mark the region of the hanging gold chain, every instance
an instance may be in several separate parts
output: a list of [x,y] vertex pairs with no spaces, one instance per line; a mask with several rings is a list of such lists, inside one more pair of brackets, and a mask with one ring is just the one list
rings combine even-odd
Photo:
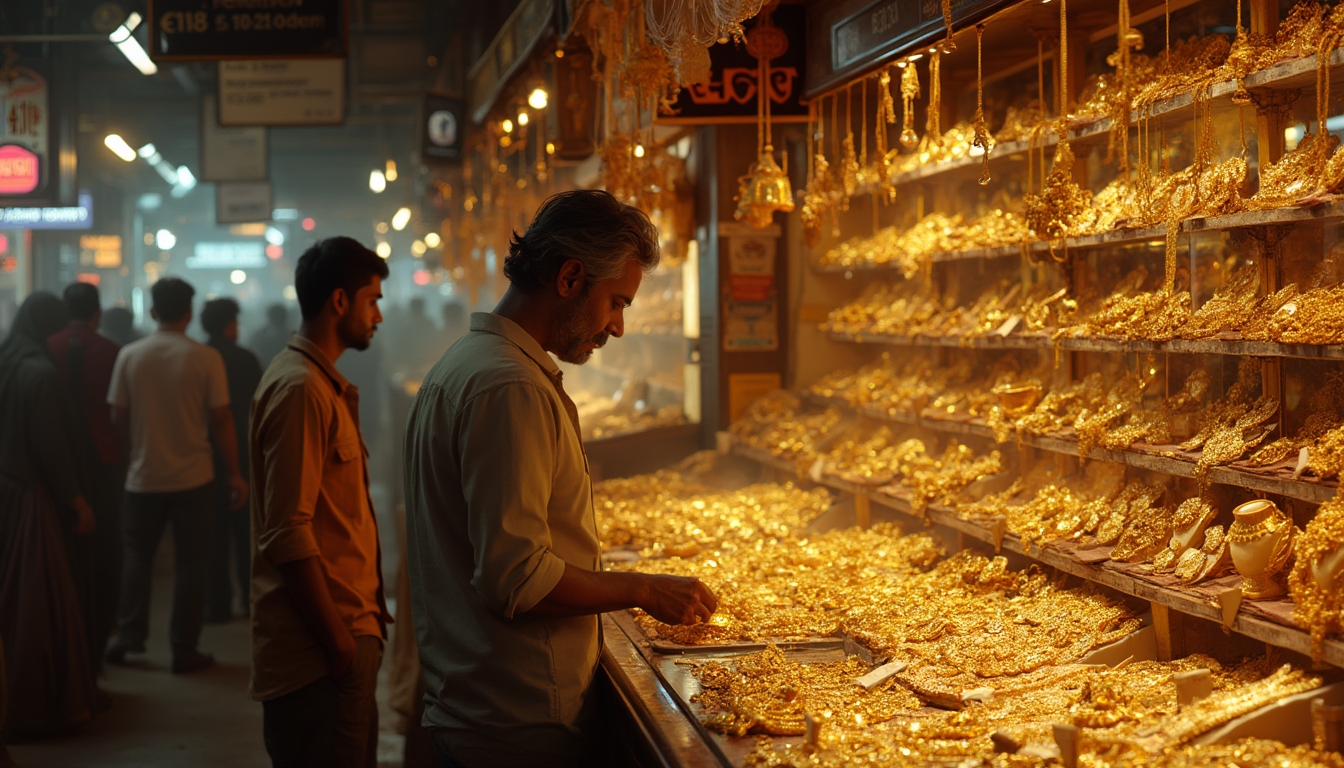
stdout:
[[976,96],[977,104],[973,122],[974,137],[972,143],[972,147],[979,147],[982,151],[982,174],[977,180],[980,185],[987,185],[991,180],[989,169],[990,153],[993,143],[988,130],[983,110],[982,39],[985,25],[980,23],[976,27],[977,61]]

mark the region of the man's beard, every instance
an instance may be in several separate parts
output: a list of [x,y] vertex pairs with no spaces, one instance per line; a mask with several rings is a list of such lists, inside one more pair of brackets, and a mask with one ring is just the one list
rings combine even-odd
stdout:
[[585,348],[593,343],[599,348],[606,344],[609,334],[602,332],[595,336],[589,334],[594,322],[593,313],[588,310],[588,291],[587,287],[576,300],[557,317],[551,339],[553,351],[562,362],[583,366],[590,358],[594,350]]
[[346,347],[360,351],[367,350],[370,345],[372,336],[371,330],[376,330],[376,326],[372,329],[363,328],[357,325],[353,313],[342,318],[337,327],[337,331],[341,341]]

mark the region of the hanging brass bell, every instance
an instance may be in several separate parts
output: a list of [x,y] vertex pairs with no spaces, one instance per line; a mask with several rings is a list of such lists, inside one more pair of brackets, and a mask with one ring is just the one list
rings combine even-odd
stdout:
[[795,207],[792,187],[787,175],[774,160],[772,146],[766,145],[758,159],[751,167],[748,174],[740,178],[738,202],[735,218],[758,230],[770,226],[775,211],[792,212]]

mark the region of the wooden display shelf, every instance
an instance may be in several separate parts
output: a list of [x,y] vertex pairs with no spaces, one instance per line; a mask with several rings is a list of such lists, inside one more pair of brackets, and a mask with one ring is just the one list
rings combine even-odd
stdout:
[[[820,485],[867,500],[882,507],[925,522],[947,528],[1000,549],[1019,554],[1065,573],[1112,588],[1122,593],[1190,615],[1222,623],[1222,610],[1213,596],[1220,589],[1228,589],[1227,579],[1218,579],[1218,586],[1202,588],[1184,588],[1161,584],[1158,579],[1145,578],[1141,570],[1127,564],[1111,564],[1103,556],[1109,548],[1094,548],[1088,551],[1092,557],[1081,559],[1069,542],[1053,542],[1040,546],[1029,546],[1011,532],[997,532],[988,524],[962,518],[950,508],[931,504],[924,516],[916,515],[911,501],[829,476],[823,476]],[[1304,654],[1310,654],[1310,634],[1299,627],[1271,619],[1286,616],[1280,601],[1276,611],[1246,601],[1228,629],[1255,639]],[[785,473],[797,473],[794,463],[778,459],[759,449],[733,444],[732,453]],[[1323,661],[1344,668],[1344,641],[1330,638],[1324,645]]]
[[[1287,90],[1298,88],[1314,88],[1317,74],[1317,55],[1286,61],[1252,73],[1244,81],[1246,89]],[[983,158],[969,155],[936,163],[927,163],[910,170],[891,175],[891,183],[900,185],[980,166]],[[997,143],[991,152],[991,159],[1008,157],[1032,150],[1053,147],[1059,142],[1054,131],[1045,130],[1034,146],[1030,140]],[[1102,117],[1070,129],[1069,138],[1071,142],[1100,138],[1109,134],[1113,124],[1110,118]],[[1154,104],[1149,114],[1153,118],[1171,115],[1191,109],[1194,103],[1193,92],[1187,92]],[[1230,97],[1237,89],[1237,82],[1229,80],[1212,84],[1209,95],[1214,99]],[[1331,51],[1329,65],[1333,67],[1344,64],[1344,47]],[[1139,123],[1140,116],[1137,111],[1131,111],[1130,126]]]
[[[1338,483],[1333,481],[1299,480],[1286,479],[1224,466],[1210,468],[1208,478],[1215,484],[1236,486],[1319,504],[1333,499],[1338,490]],[[946,433],[995,439],[992,429],[981,421],[957,421],[912,414],[893,414],[872,406],[856,408],[841,400],[808,395],[807,400],[817,405],[845,408],[876,420],[917,426]],[[1137,450],[1113,450],[1095,447],[1087,458],[1115,463],[1178,477],[1193,478],[1196,474],[1196,462]],[[1079,457],[1078,441],[1059,437],[1030,435],[1019,437],[1015,435],[1009,442],[1069,456]]]
[[[1344,218],[1344,202],[1335,196],[1318,204],[1309,206],[1294,205],[1264,210],[1244,211],[1228,214],[1184,219],[1180,226],[1180,234],[1221,231],[1242,228],[1270,226],[1318,221],[1332,221]],[[1148,242],[1159,248],[1165,243],[1166,227],[1127,228],[1055,241],[1053,246],[1057,252],[1069,250],[1088,250],[1120,245],[1130,245]],[[1028,244],[935,253],[930,260],[935,263],[969,260],[982,260],[1020,256],[1024,249],[1035,254],[1044,254],[1050,251],[1053,243],[1046,241],[1035,241]],[[813,270],[820,273],[898,272],[898,265],[891,263],[864,263],[853,265],[813,265]]]
[[909,347],[934,347],[988,349],[1052,349],[1056,347],[1066,351],[1109,353],[1159,353],[1215,355],[1318,360],[1344,360],[1344,345],[1296,345],[1236,339],[1177,339],[1165,342],[1089,337],[1072,337],[1055,340],[1047,333],[1030,333],[974,337],[917,335],[901,336],[881,334],[829,332],[830,340],[841,342]]

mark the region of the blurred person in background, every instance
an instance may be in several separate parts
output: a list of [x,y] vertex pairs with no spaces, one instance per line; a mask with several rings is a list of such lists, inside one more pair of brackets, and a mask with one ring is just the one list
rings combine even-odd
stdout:
[[253,334],[248,345],[264,367],[268,366],[275,357],[284,350],[293,333],[288,312],[283,304],[276,303],[269,306],[266,312],[267,324]]
[[59,298],[44,291],[31,294],[22,304],[0,349],[0,635],[3,639],[8,704],[3,729],[6,737],[27,737],[60,733],[91,718],[95,705],[95,691],[84,626],[66,554],[62,527],[84,537],[95,532],[95,515],[82,490],[75,460],[78,450],[69,421],[71,408],[59,370],[50,356],[46,341],[69,322],[68,310]]
[[100,332],[120,346],[124,346],[143,337],[141,333],[134,327],[134,317],[131,311],[123,307],[111,307],[106,310],[102,317]]
[[169,634],[173,673],[187,673],[214,665],[214,657],[197,650],[203,619],[205,561],[216,498],[213,441],[228,468],[231,505],[238,508],[247,501],[247,485],[236,462],[239,454],[223,359],[217,351],[185,336],[192,318],[193,287],[179,278],[162,278],[151,287],[156,333],[122,348],[115,365],[107,401],[112,405],[114,425],[129,434],[129,463],[123,512],[124,554],[116,635],[104,656],[109,663],[124,664],[128,653],[143,653],[148,632],[151,585],[155,555],[166,526],[172,525],[174,541],[174,591]]
[[68,537],[67,546],[83,611],[91,662],[96,675],[102,669],[102,652],[108,641],[115,618],[121,565],[121,520],[120,515],[125,469],[106,398],[120,345],[98,333],[102,312],[98,287],[80,281],[67,286],[62,295],[72,321],[65,328],[49,337],[46,346],[60,371],[69,395],[80,464],[84,471],[85,486],[97,525],[93,535]]
[[380,538],[369,491],[368,453],[359,428],[360,392],[335,368],[346,349],[367,350],[382,317],[378,306],[388,269],[385,260],[352,238],[338,237],[319,241],[299,258],[294,281],[303,318],[299,331],[267,369],[253,402],[249,438],[253,480],[252,695],[263,704],[263,741],[275,767],[377,766],[378,712],[375,694],[387,625],[391,623],[382,583]]
[[[247,612],[250,580],[250,511],[248,502],[237,508],[231,506],[227,463],[216,448],[214,456],[217,501],[207,560],[205,622],[225,623],[233,618],[233,575],[237,576],[237,587],[243,609]],[[248,430],[250,404],[262,377],[262,367],[254,354],[238,345],[240,306],[232,298],[218,298],[206,302],[201,311],[200,323],[208,337],[208,345],[217,351],[223,359],[235,431],[239,437],[237,463],[245,480],[251,482],[246,437]],[[230,551],[234,566],[230,573]]]

